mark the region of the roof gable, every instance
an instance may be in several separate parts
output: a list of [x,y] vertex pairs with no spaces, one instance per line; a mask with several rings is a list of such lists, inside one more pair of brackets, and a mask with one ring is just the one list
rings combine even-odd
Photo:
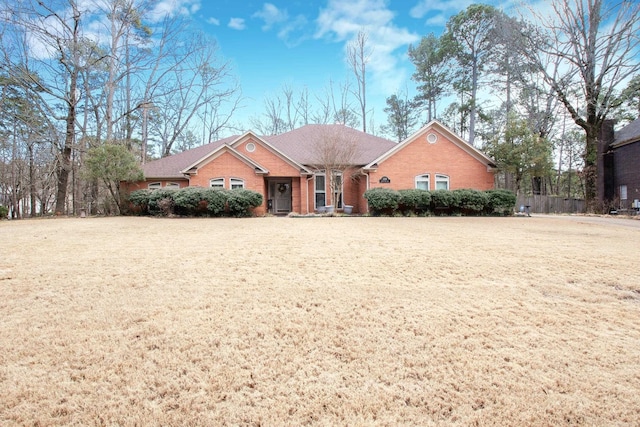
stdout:
[[235,149],[251,138],[251,141],[259,144],[270,152],[283,160],[291,166],[302,173],[309,174],[311,173],[304,165],[281,150],[276,147],[268,141],[266,137],[262,137],[258,136],[251,131],[247,131],[246,133],[239,137],[233,142],[231,144]]
[[495,161],[474,147],[469,144],[444,125],[436,120],[433,120],[419,130],[411,135],[401,142],[367,164],[363,169],[376,169],[378,165],[394,155],[410,144],[425,136],[429,131],[434,130],[443,135],[453,144],[481,163],[492,169],[496,167]]
[[254,169],[258,174],[267,174],[268,170],[257,163],[248,157],[239,152],[234,148],[231,145],[223,144],[205,156],[183,170],[180,172],[183,174],[190,174],[195,172],[204,165],[214,160],[223,154],[228,152],[229,153]]

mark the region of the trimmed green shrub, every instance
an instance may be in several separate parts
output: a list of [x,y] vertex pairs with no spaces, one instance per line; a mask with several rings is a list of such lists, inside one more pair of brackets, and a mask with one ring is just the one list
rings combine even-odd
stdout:
[[168,208],[172,208],[173,204],[173,197],[177,190],[171,189],[158,189],[154,190],[151,190],[148,201],[148,212],[152,215],[168,215],[173,212]]
[[148,210],[149,199],[152,190],[143,189],[131,192],[128,196],[128,202],[129,207],[127,210],[128,212],[137,214],[142,215],[148,215],[149,211]]
[[398,204],[401,196],[399,192],[395,190],[384,188],[376,188],[365,191],[364,196],[368,203],[370,211],[376,216],[385,214],[388,215],[392,215],[394,211],[398,208]]
[[184,215],[188,216],[202,214],[201,202],[206,199],[205,193],[209,190],[199,187],[187,187],[176,191],[173,196],[174,206],[174,212],[178,215]]
[[472,215],[476,215],[484,211],[489,202],[489,199],[486,193],[482,191],[471,189],[459,189],[453,191],[457,198],[458,204],[457,206],[463,214]]
[[5,219],[7,219],[9,210],[8,209],[6,206],[0,205],[0,220]]
[[251,209],[261,205],[263,201],[263,197],[262,194],[246,189],[234,189],[227,192],[227,204],[230,216],[241,217],[251,216]]
[[206,204],[206,209],[209,214],[213,216],[220,216],[224,214],[225,209],[227,201],[227,190],[219,189],[214,189],[210,188],[205,190],[203,200]]
[[442,215],[446,214],[450,214],[459,208],[459,196],[456,192],[447,190],[435,190],[430,192],[431,196],[431,210],[436,214]]
[[399,190],[400,198],[398,202],[399,209],[404,215],[415,214],[419,214],[429,211],[431,200],[431,195],[429,191],[420,189],[407,189],[405,190]]
[[513,214],[514,208],[516,204],[516,194],[508,190],[501,189],[497,190],[487,190],[486,192],[488,199],[488,203],[485,211],[489,214],[509,215]]

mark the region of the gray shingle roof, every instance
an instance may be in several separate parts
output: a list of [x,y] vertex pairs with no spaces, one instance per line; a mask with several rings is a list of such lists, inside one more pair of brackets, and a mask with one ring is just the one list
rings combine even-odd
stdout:
[[614,141],[612,145],[615,147],[619,145],[636,141],[640,141],[640,117],[615,133]]
[[207,144],[173,155],[146,163],[143,167],[144,174],[146,178],[185,178],[181,171],[204,157],[208,154],[224,144],[230,143],[235,140],[237,136],[230,137]]
[[[323,138],[332,137],[338,135],[348,141],[355,141],[358,146],[352,164],[361,166],[368,163],[396,145],[395,143],[386,139],[368,134],[343,125],[330,125],[312,124],[278,135],[260,137],[285,155],[301,165],[312,165],[317,163],[317,153],[316,146]],[[240,136],[236,135],[157,160],[146,163],[143,169],[146,178],[185,178],[181,172],[224,144],[231,144]]]

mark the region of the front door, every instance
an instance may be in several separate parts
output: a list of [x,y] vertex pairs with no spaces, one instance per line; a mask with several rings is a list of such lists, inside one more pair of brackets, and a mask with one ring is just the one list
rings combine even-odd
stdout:
[[292,198],[291,183],[291,179],[273,179],[269,181],[269,198],[271,201],[271,212],[275,214],[286,214],[291,212]]

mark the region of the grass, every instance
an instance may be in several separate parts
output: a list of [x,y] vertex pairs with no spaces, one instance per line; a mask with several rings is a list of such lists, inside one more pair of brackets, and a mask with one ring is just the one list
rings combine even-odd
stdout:
[[637,425],[640,415],[640,260],[637,249],[640,229],[536,217],[532,218],[320,218],[303,221],[286,218],[218,219],[93,218],[1,222],[0,232],[0,425],[493,425]]

